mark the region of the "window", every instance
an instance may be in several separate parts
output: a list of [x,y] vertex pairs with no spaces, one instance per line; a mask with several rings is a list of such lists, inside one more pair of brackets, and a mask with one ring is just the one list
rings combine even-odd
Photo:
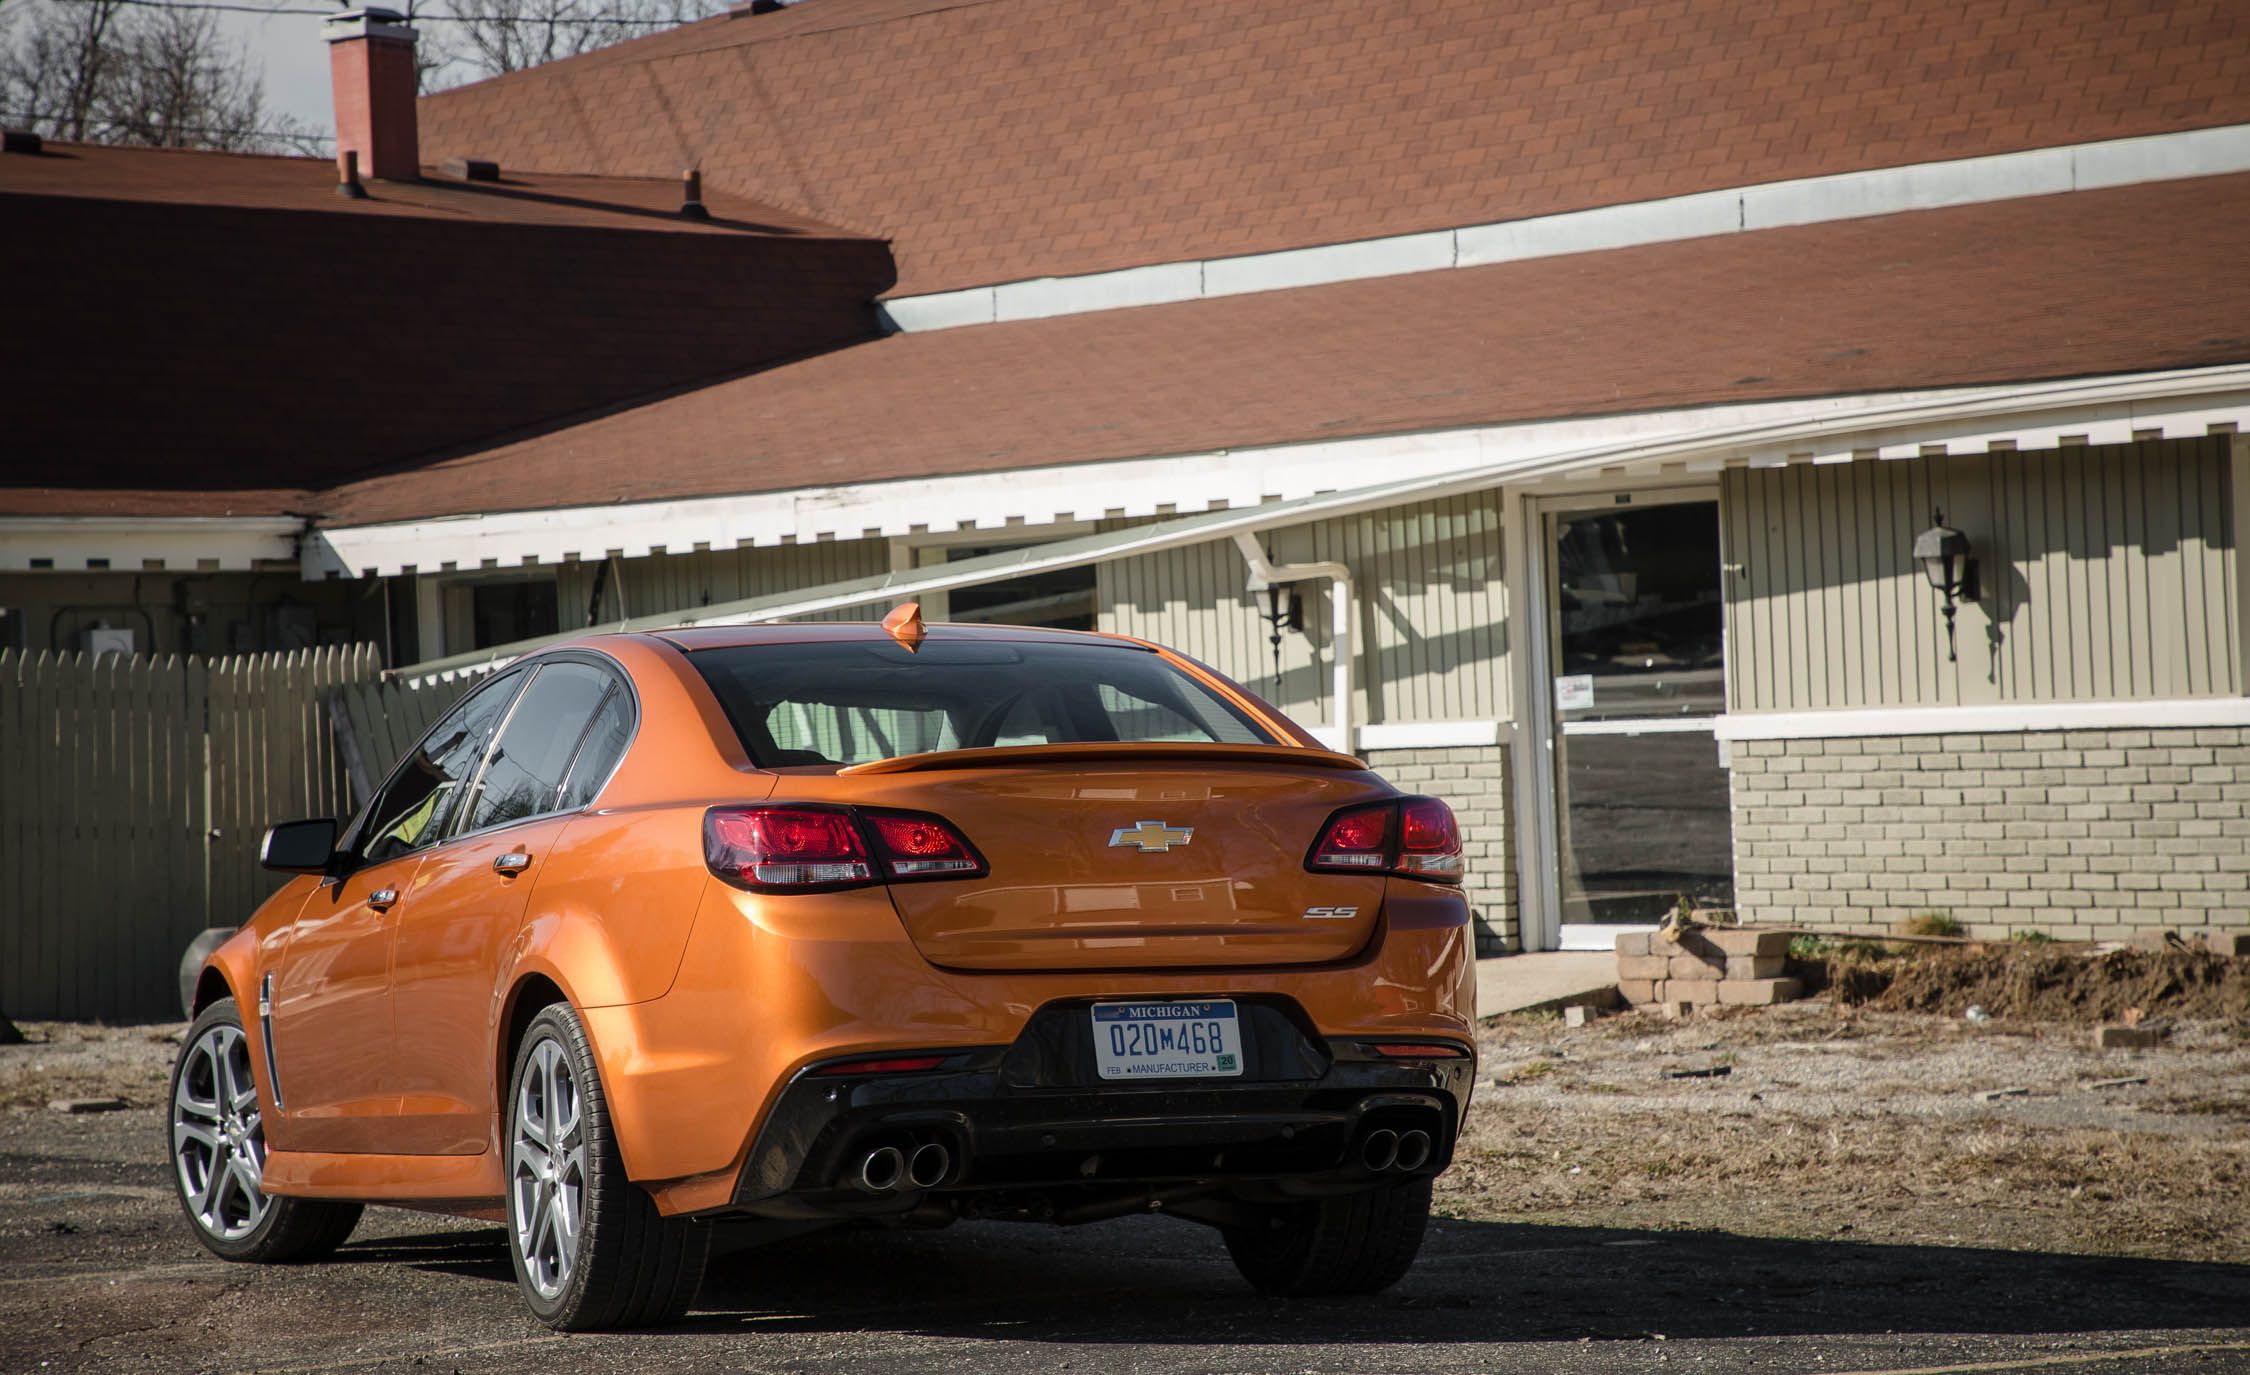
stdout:
[[376,862],[424,848],[444,834],[461,784],[472,774],[502,716],[526,676],[513,671],[476,690],[444,716],[391,777],[370,807],[354,847],[365,862]]
[[468,587],[470,643],[465,648],[483,648],[556,633],[559,627],[557,584],[551,579],[480,582]]
[[709,683],[754,761],[765,767],[848,765],[932,750],[1108,741],[1274,742],[1250,718],[1154,653],[1123,645],[1038,641],[972,643],[925,641],[916,653],[891,644],[848,642],[751,646],[697,652],[691,659]]
[[566,777],[593,720],[616,684],[610,674],[590,664],[567,661],[541,664],[508,717],[481,775],[477,781],[464,830],[479,830],[559,810]]
[[[1075,630],[1096,629],[1097,572],[1089,566],[1019,576],[1002,581],[955,588],[949,592],[945,619],[950,621],[1035,626]],[[946,561],[951,563],[1021,547],[1014,545],[956,546],[946,550]]]
[[565,784],[561,804],[562,810],[575,810],[591,805],[623,754],[632,737],[634,724],[631,698],[621,685],[614,682],[580,745]]

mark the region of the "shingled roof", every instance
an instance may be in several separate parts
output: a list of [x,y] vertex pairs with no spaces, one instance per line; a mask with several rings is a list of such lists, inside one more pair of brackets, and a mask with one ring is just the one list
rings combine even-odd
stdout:
[[329,525],[363,524],[445,514],[745,493],[1710,404],[2139,372],[2250,361],[2250,255],[2241,251],[2241,225],[2250,222],[2250,174],[2014,201],[1305,289],[894,337],[795,362],[407,474],[344,485],[321,498]]
[[262,514],[310,509],[306,491],[522,432],[528,427],[874,337],[872,299],[893,280],[886,246],[731,194],[706,195],[710,220],[681,219],[678,174],[655,181],[504,173],[501,182],[369,181],[364,201],[336,196],[333,164],[313,160],[143,149],[52,146],[42,155],[0,154],[0,224],[7,225],[6,328],[0,330],[0,484],[0,509],[15,514]]
[[666,176],[699,162],[710,183],[894,242],[901,294],[1343,241],[1679,195],[1699,190],[2250,121],[2250,6],[2213,0],[2149,7],[2088,0],[1905,0],[1883,5],[1804,0],[1745,6],[1734,0],[1432,0],[1386,5],[1346,0],[1152,0],[1094,6],[1067,0],[817,0],[772,14],[726,16],[423,99],[424,150],[553,171]]

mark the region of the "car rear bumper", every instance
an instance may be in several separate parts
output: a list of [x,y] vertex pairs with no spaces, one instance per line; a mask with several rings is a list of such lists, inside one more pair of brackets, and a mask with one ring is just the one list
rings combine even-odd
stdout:
[[[904,1211],[934,1195],[1023,1194],[1052,1202],[1058,1191],[1144,1190],[1154,1196],[1167,1186],[1217,1186],[1241,1195],[1286,1196],[1332,1192],[1436,1173],[1447,1167],[1475,1070],[1472,1056],[1387,1059],[1366,1040],[1312,1036],[1286,999],[1245,1003],[1246,1061],[1242,1077],[1123,1083],[1097,1081],[1082,1035],[1087,1003],[1070,999],[1040,1008],[1013,1046],[948,1050],[938,1068],[914,1073],[852,1073],[850,1058],[807,1066],[782,1092],[744,1162],[730,1209],[775,1217],[826,1217]],[[860,1168],[871,1153],[889,1147],[910,1155],[934,1144],[928,1178],[869,1188]]]

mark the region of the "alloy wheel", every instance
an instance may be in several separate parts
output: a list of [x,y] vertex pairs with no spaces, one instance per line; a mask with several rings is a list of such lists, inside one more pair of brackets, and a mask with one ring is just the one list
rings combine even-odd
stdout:
[[209,1026],[187,1051],[172,1099],[171,1133],[175,1165],[188,1210],[203,1230],[219,1240],[236,1241],[255,1231],[271,1206],[261,1187],[267,1144],[245,1036],[239,1027],[221,1023]]
[[575,1267],[587,1182],[586,1136],[581,1129],[581,1099],[574,1069],[561,1044],[549,1037],[535,1045],[531,1063],[522,1077],[515,1106],[510,1157],[511,1219],[514,1242],[530,1284],[541,1297],[551,1299],[562,1293]]

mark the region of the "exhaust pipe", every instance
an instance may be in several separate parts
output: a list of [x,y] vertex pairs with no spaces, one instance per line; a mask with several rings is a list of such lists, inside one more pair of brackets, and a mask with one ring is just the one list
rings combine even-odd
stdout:
[[895,1146],[881,1146],[865,1152],[861,1157],[852,1181],[857,1188],[871,1194],[883,1194],[895,1190],[906,1170],[906,1161],[902,1152]]
[[931,1189],[944,1182],[951,1170],[951,1154],[945,1145],[933,1142],[921,1146],[915,1150],[909,1159],[907,1167],[907,1179],[915,1189]]
[[1368,1134],[1362,1145],[1362,1160],[1365,1167],[1372,1172],[1382,1172],[1392,1168],[1398,1157],[1400,1140],[1396,1132],[1386,1129],[1379,1129]]
[[1419,1129],[1405,1132],[1398,1139],[1395,1157],[1396,1166],[1400,1171],[1411,1172],[1420,1170],[1430,1159],[1432,1152],[1432,1139],[1428,1133]]

